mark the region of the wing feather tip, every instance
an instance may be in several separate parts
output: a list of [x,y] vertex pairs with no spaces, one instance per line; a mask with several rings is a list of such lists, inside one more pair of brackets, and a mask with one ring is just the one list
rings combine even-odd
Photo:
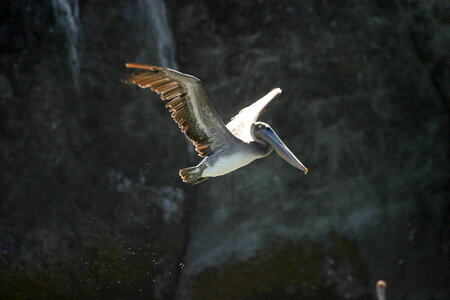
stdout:
[[143,64],[131,62],[128,62],[124,64],[127,68],[138,69],[145,69],[153,71],[162,70],[165,68],[159,67],[158,67],[150,65]]

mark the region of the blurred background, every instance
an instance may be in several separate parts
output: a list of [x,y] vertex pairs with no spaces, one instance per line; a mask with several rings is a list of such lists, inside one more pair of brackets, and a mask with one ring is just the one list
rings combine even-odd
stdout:
[[[352,299],[375,299],[375,284],[380,278],[387,282],[387,299],[450,299],[449,261],[450,233],[448,140],[450,80],[450,1],[307,1],[229,0],[211,1],[149,0],[125,1],[51,0],[44,1],[20,0],[0,3],[0,193],[0,299],[8,299]],[[201,161],[154,93],[120,83],[120,78],[130,73],[123,64],[130,61],[173,68],[201,78],[216,110],[225,123],[241,109],[263,96],[272,88],[280,87],[284,92],[267,107],[259,120],[269,123],[300,160],[310,169],[306,176],[274,154],[230,174],[192,186],[182,183],[177,171]]]

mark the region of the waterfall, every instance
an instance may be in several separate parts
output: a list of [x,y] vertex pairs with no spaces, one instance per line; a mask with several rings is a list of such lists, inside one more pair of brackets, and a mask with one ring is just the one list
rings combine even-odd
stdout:
[[[167,12],[164,0],[139,0],[138,2],[139,8],[142,13],[141,17],[143,30],[144,34],[143,39],[144,39],[143,43],[144,47],[137,59],[138,62],[142,62],[150,64],[157,64],[157,65],[173,69],[178,70],[178,66],[175,58],[176,50],[176,46],[167,16]],[[196,153],[190,142],[186,143],[191,163],[195,161]]]
[[[146,49],[142,51],[148,51],[151,53],[140,53],[144,56],[150,54],[150,56],[156,55],[153,59],[157,59],[160,66],[166,67],[174,69],[179,69],[175,60],[176,47],[170,26],[168,20],[166,7],[163,0],[139,0],[138,4],[142,13],[142,20],[145,28],[144,32],[148,32],[148,35],[144,36],[144,44]],[[156,53],[150,52],[156,48]]]
[[79,93],[80,89],[80,64],[77,47],[79,35],[79,9],[78,0],[52,0],[52,4],[55,17],[58,24],[64,29],[68,45],[68,56],[69,64],[72,74],[73,81],[76,92]]

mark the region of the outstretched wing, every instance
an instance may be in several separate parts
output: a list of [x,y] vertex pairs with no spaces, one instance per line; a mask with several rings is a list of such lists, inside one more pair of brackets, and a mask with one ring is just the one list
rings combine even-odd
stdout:
[[177,123],[182,131],[193,143],[198,154],[203,157],[211,154],[218,148],[226,144],[231,139],[235,138],[218,116],[211,104],[201,82],[198,78],[170,69],[134,63],[127,63],[125,67],[141,70],[122,79],[123,82],[130,84],[135,84],[143,88],[149,88],[159,94],[163,101],[170,101],[165,105],[172,112],[171,116]]
[[260,113],[269,102],[274,98],[281,93],[281,88],[276,88],[271,90],[268,94],[251,105],[240,110],[238,114],[232,118],[230,122],[226,126],[235,136],[245,142],[250,142],[254,140],[251,134],[251,125],[256,122],[258,118]]

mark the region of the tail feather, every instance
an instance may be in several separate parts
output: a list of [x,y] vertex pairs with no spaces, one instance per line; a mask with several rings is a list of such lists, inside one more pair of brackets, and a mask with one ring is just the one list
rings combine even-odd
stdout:
[[201,182],[207,179],[208,178],[202,178],[201,176],[203,172],[203,171],[206,167],[206,165],[201,165],[203,166],[198,166],[185,168],[180,170],[179,174],[182,178],[183,182],[191,183],[192,184],[196,184]]

